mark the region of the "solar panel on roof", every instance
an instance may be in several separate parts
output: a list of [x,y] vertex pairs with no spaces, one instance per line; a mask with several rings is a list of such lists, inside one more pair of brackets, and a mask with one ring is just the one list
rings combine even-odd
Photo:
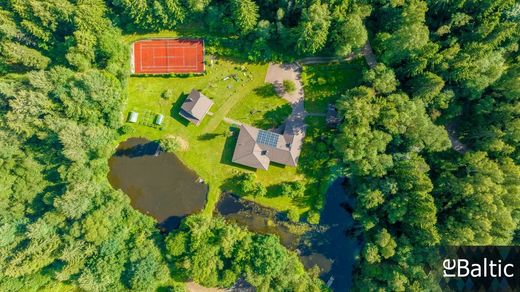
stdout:
[[263,130],[260,130],[258,133],[257,139],[257,143],[267,145],[272,147],[276,147],[278,142],[279,135],[275,133]]

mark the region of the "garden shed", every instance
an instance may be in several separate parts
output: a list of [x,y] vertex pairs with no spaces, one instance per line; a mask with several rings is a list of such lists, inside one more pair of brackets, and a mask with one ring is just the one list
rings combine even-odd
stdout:
[[164,117],[165,116],[161,114],[157,114],[155,118],[155,124],[160,125],[162,124]]
[[135,123],[137,122],[138,117],[138,113],[133,111],[132,111],[129,113],[128,122]]

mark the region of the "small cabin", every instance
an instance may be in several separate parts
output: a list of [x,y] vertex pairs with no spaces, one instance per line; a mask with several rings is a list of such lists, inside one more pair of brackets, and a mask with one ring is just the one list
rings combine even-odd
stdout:
[[185,118],[192,123],[198,126],[206,115],[214,102],[200,92],[194,89],[193,89],[187,97],[181,107],[179,114]]
[[328,126],[332,128],[336,128],[341,122],[338,112],[336,108],[333,104],[328,104],[327,109],[326,118],[326,122]]

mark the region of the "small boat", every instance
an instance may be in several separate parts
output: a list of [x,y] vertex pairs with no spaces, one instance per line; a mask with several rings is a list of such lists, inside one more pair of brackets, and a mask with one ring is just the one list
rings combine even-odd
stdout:
[[327,282],[326,284],[328,288],[329,286],[329,289],[332,284],[334,280],[334,278],[332,275]]

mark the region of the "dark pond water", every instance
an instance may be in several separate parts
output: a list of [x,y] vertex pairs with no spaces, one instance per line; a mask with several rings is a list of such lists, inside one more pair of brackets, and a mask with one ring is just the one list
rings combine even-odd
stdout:
[[240,199],[234,195],[228,194],[222,194],[215,211],[226,218],[226,220],[234,222],[241,226],[245,226],[251,231],[263,234],[276,234],[280,239],[281,243],[285,246],[293,249],[297,248],[299,240],[299,236],[291,232],[288,227],[280,223],[278,218],[279,214],[273,209],[262,207],[250,201]]
[[131,138],[119,145],[115,153],[109,160],[110,169],[108,179],[113,187],[120,189],[130,197],[132,206],[140,211],[153,217],[157,220],[161,228],[168,231],[178,227],[183,217],[202,210],[206,203],[208,190],[208,185],[199,182],[199,178],[195,172],[189,169],[173,154],[160,151],[158,143],[142,138]]
[[280,222],[283,216],[272,209],[265,208],[249,201],[243,200],[228,194],[223,194],[217,205],[216,212],[223,216],[227,219],[245,227],[254,232],[275,234],[279,236],[281,241],[285,246],[298,252],[303,263],[308,269],[316,265],[321,269],[320,277],[328,284],[333,291],[349,291],[352,281],[352,272],[356,257],[360,251],[362,243],[361,238],[354,236],[352,231],[356,226],[348,210],[352,204],[349,200],[342,185],[342,180],[338,180],[331,185],[328,191],[325,205],[321,215],[320,224],[300,236],[290,232],[289,228]]
[[352,283],[352,273],[357,255],[360,253],[361,247],[363,242],[361,237],[352,235],[352,230],[356,230],[356,225],[351,215],[346,209],[350,209],[352,202],[347,196],[341,180],[338,180],[329,187],[324,208],[321,214],[320,225],[324,230],[320,231],[311,232],[305,235],[306,239],[311,242],[311,246],[302,253],[310,255],[318,254],[318,266],[324,260],[319,257],[323,257],[330,260],[331,265],[330,270],[321,275],[322,279],[327,282],[332,281],[330,287],[335,291],[348,291]]

